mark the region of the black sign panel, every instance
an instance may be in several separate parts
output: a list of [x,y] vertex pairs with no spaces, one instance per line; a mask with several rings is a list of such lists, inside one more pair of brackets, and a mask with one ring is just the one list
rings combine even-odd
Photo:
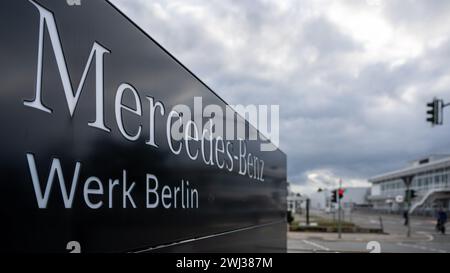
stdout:
[[[1,126],[0,157],[0,251],[55,252],[79,251],[84,252],[150,251],[286,251],[285,211],[286,207],[286,156],[279,150],[265,152],[260,149],[261,140],[226,139],[224,131],[219,138],[202,138],[202,126],[190,140],[171,138],[171,128],[179,122],[194,119],[195,113],[182,116],[175,106],[184,105],[194,110],[195,99],[205,105],[217,105],[225,113],[230,107],[172,56],[108,2],[99,0],[79,1],[9,0],[0,3],[0,57],[0,122]],[[249,125],[232,111],[232,120]],[[220,116],[224,124],[231,121],[229,116]],[[200,121],[206,125],[209,118],[201,117]],[[253,127],[247,135],[258,134]],[[197,127],[191,122],[188,126],[193,130]]]

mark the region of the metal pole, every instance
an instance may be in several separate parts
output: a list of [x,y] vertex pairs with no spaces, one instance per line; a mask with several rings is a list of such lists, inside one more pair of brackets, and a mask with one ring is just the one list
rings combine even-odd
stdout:
[[339,183],[339,188],[337,193],[338,201],[338,238],[340,239],[342,238],[341,229],[341,200],[340,195],[339,193],[342,186],[342,180],[340,180]]
[[414,175],[412,175],[408,176],[402,177],[402,181],[403,180],[406,187],[406,201],[407,209],[405,214],[407,223],[407,237],[411,237],[411,221],[410,217],[411,201],[412,198],[411,193],[411,184],[414,177]]
[[407,186],[407,214],[406,212],[407,220],[407,237],[411,237],[411,227],[410,214],[411,202],[411,198],[410,183],[408,183]]
[[384,228],[382,218],[383,217],[379,216],[380,228],[382,233],[384,233]]
[[310,209],[310,199],[308,199],[310,198],[306,199],[306,225],[309,226],[310,224],[310,217],[309,213]]
[[349,222],[354,222],[352,221],[353,217],[352,219],[353,208],[354,204],[351,202],[350,201],[351,206],[350,207],[350,214],[349,218],[350,216]]

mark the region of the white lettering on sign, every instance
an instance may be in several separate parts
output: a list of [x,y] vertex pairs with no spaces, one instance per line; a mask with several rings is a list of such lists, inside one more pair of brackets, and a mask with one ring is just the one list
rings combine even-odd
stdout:
[[40,15],[38,57],[36,91],[35,97],[33,101],[27,101],[23,104],[49,113],[53,113],[51,109],[45,106],[42,102],[42,83],[43,59],[44,37],[44,26],[47,26],[47,28],[63,86],[64,92],[71,117],[73,116],[91,64],[95,55],[96,89],[96,118],[94,122],[88,124],[93,127],[110,132],[110,129],[105,126],[104,122],[103,99],[104,90],[103,83],[103,55],[111,52],[95,41],[94,43],[77,89],[76,93],[74,94],[62,48],[59,35],[54,18],[52,13],[33,1],[29,0],[38,8]]
[[[118,127],[123,136],[130,141],[134,141],[138,139],[140,135],[142,126],[139,126],[137,131],[135,135],[128,134],[124,128],[122,118],[122,109],[126,110],[138,116],[142,116],[141,104],[140,99],[134,87],[126,83],[122,83],[119,87],[117,91],[115,102],[115,113]],[[135,102],[135,110],[122,104],[122,98],[126,90],[130,90],[133,95]]]
[[[54,115],[53,106],[45,104],[45,94],[49,90],[43,90],[44,38],[48,35],[58,70],[58,76],[62,84],[61,94],[64,95],[71,119],[75,117],[82,92],[86,94],[90,90],[83,90],[90,70],[95,70],[95,111],[91,113],[94,118],[92,122],[86,121],[88,126],[99,129],[108,135],[113,130],[126,140],[136,142],[145,137],[145,147],[156,150],[160,146],[156,138],[155,124],[158,118],[165,118],[161,123],[165,130],[168,149],[175,155],[185,155],[188,160],[196,161],[223,172],[233,172],[260,182],[264,182],[264,161],[248,148],[246,140],[228,139],[228,129],[224,137],[222,107],[210,104],[201,111],[195,108],[193,117],[190,108],[186,105],[174,105],[171,111],[166,111],[164,104],[150,96],[143,95],[132,83],[120,82],[115,92],[113,109],[105,109],[104,95],[113,93],[104,91],[104,57],[112,55],[112,51],[108,49],[99,42],[94,41],[83,68],[83,72],[77,85],[72,84],[60,36],[53,13],[34,1],[28,0],[39,11],[39,29],[38,38],[36,84],[34,90],[34,98],[23,102],[25,106]],[[37,203],[39,208],[47,208],[54,184],[58,184],[66,208],[72,208],[76,188],[78,187],[81,163],[76,161],[70,180],[63,176],[60,160],[56,158],[52,160],[47,180],[39,177],[33,154],[27,152],[27,159]],[[136,185],[135,181],[127,183],[126,171],[124,169],[122,182],[118,179],[111,179],[104,185],[100,177],[90,176],[84,181],[83,196],[85,204],[92,209],[98,209],[106,206],[114,208],[113,191],[122,188],[122,208],[136,208],[137,206],[132,194]],[[150,176],[146,178],[147,190],[147,207],[160,206],[167,208],[198,208],[198,191],[189,187],[189,181],[183,180],[179,187],[170,188],[165,186],[160,187],[156,178]],[[105,111],[114,111],[115,127],[108,127],[105,121]],[[202,104],[202,97],[194,97],[194,103]],[[131,119],[136,122],[133,127],[125,122]],[[245,137],[245,131],[237,129],[238,133]],[[148,132],[143,133],[144,125],[148,125]],[[105,195],[109,195],[108,200],[101,199]],[[232,113],[233,121],[236,114]],[[208,121],[203,123],[203,117]],[[40,182],[46,180],[46,185]]]
[[[50,168],[50,172],[47,179],[42,179],[42,175],[38,174],[34,155],[27,153],[27,160],[39,209],[47,209],[52,191],[55,179],[58,179],[59,185],[65,208],[69,209],[73,207],[74,198],[79,186],[83,184],[82,191],[82,195],[86,206],[91,209],[100,209],[107,203],[109,209],[114,207],[113,193],[121,190],[122,196],[122,208],[127,208],[127,204],[131,204],[132,209],[138,207],[134,200],[134,189],[138,183],[135,182],[127,183],[128,178],[126,170],[122,170],[122,180],[110,178],[103,181],[109,181],[105,184],[108,189],[107,192],[101,178],[94,176],[90,176],[84,180],[84,184],[80,182],[80,174],[82,166],[81,162],[76,162],[74,172],[69,172],[72,176],[71,180],[70,193],[66,187],[66,182],[64,173],[62,169],[60,159],[56,158],[52,159]],[[168,185],[160,185],[158,179],[154,174],[145,174],[146,200],[145,208],[156,208],[161,207],[165,209],[177,208],[190,209],[199,209],[199,191],[190,185],[189,181],[182,179],[178,186],[169,187]],[[47,181],[45,185],[44,194],[42,194],[41,181]],[[103,200],[108,198],[108,203]],[[120,203],[120,200],[115,201]],[[139,184],[144,185],[144,183]]]
[[76,163],[71,186],[70,189],[70,193],[67,192],[66,185],[64,178],[63,173],[59,159],[53,159],[49,174],[45,188],[44,195],[42,192],[41,185],[34,158],[34,155],[30,154],[27,154],[27,159],[31,176],[38,205],[39,208],[46,208],[52,188],[53,182],[55,178],[55,172],[57,175],[58,179],[62,196],[63,198],[65,208],[71,208],[72,206],[75,190],[78,181],[81,163]]

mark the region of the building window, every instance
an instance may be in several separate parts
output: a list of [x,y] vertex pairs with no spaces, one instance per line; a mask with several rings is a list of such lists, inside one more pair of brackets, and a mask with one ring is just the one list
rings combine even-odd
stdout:
[[440,186],[440,177],[441,179],[440,175],[436,175],[434,178],[434,183],[433,188],[439,188]]

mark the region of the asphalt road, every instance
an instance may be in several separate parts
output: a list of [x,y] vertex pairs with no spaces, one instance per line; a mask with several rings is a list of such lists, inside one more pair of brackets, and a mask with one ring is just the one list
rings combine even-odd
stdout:
[[[338,235],[334,233],[291,232],[288,235],[288,251],[292,252],[383,252],[394,253],[398,252],[403,253],[450,253],[450,235],[444,235],[440,234],[435,231],[435,219],[428,217],[411,217],[411,227],[412,233],[410,239],[406,235],[407,229],[404,225],[403,219],[401,215],[390,215],[367,213],[353,213],[351,218],[354,223],[364,227],[380,227],[380,222],[379,217],[381,216],[385,233],[388,234],[343,234],[342,239],[338,239]],[[324,217],[333,217],[329,215]]]

